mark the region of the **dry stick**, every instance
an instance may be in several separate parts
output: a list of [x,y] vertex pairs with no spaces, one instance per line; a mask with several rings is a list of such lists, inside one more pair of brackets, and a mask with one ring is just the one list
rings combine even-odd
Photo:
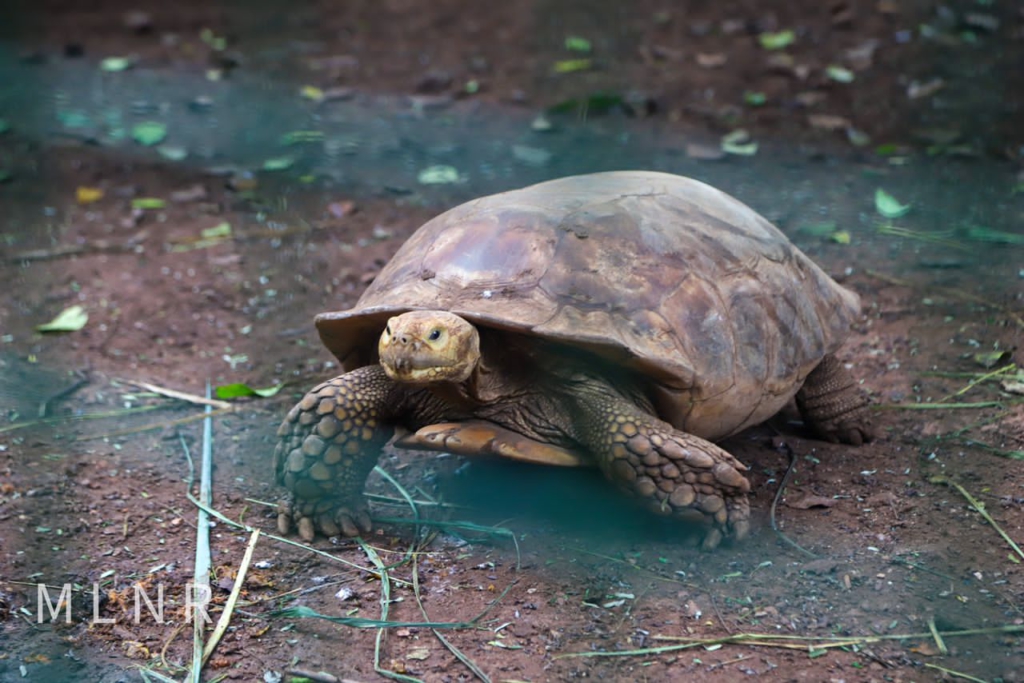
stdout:
[[[932,638],[932,633],[921,633],[876,635],[859,637],[819,636],[804,636],[756,633],[747,633],[711,638],[700,638],[654,635],[653,640],[673,641],[678,644],[649,648],[618,651],[589,651],[554,655],[555,659],[582,657],[600,657],[645,656],[694,648],[730,644],[803,650],[845,648],[893,640],[921,639]],[[1024,633],[1024,625],[1007,625],[998,627],[939,632],[944,638],[963,636]],[[803,646],[797,643],[808,643]]]
[[948,655],[948,649],[942,637],[937,628],[934,617],[930,617],[928,620],[928,625],[930,633],[939,651],[943,656]]
[[965,679],[977,683],[988,683],[988,681],[972,676],[968,674],[937,665],[928,663],[924,663],[923,666],[927,668],[931,668],[942,672],[951,676]]
[[83,386],[89,383],[88,379],[84,377],[80,377],[76,382],[52,394],[40,402],[37,415],[38,418],[45,418],[48,410],[49,404],[73,393]]
[[977,377],[970,382],[965,386],[956,392],[941,399],[937,402],[941,404],[950,399],[958,397],[962,395],[977,385],[1002,374],[1006,374],[1017,369],[1016,364],[1011,364],[1004,367]]
[[130,380],[120,380],[120,381],[169,398],[172,398],[199,405],[208,405],[220,409],[231,409],[233,404],[228,402],[200,396],[163,387],[145,382]]
[[244,582],[260,532],[260,529],[254,529],[250,537],[248,544],[237,573],[231,593],[218,620],[217,624],[206,645],[202,655],[202,664],[206,663],[229,626],[231,616]]
[[[377,568],[380,577],[381,593],[380,599],[381,611],[380,622],[387,622],[391,600],[391,585],[389,572],[374,549],[357,536],[357,540],[370,561]],[[386,629],[380,626],[377,630],[375,642],[373,665],[376,672],[384,677],[409,683],[420,683],[419,679],[382,668],[380,663],[381,647]]]
[[[486,673],[482,671],[477,664],[443,636],[438,629],[432,627],[431,631],[444,646],[476,676],[485,683],[492,683]],[[418,562],[414,560],[412,563],[412,581],[414,594],[417,603],[425,621],[430,622],[428,613],[422,603],[418,573]]]
[[805,555],[816,560],[818,556],[803,547],[790,538],[777,527],[776,512],[779,502],[791,476],[795,469],[796,461],[796,455],[792,448],[786,444],[785,447],[789,456],[790,462],[786,472],[773,500],[770,510],[770,523],[772,530],[776,533],[779,538],[792,547]]
[[[206,615],[205,607],[211,593],[209,577],[211,562],[209,544],[209,517],[204,509],[200,508],[197,524],[197,535],[195,569],[194,573],[195,587],[201,589],[203,619],[199,619],[199,612],[193,613],[193,653],[191,673],[190,677],[193,683],[201,683],[201,675],[204,659],[203,633]],[[212,469],[212,406],[206,405],[206,417],[204,424],[202,461],[200,471],[200,487],[199,500],[207,506],[212,506],[212,489],[211,485]],[[207,388],[207,395],[211,394],[209,382]],[[185,446],[184,438],[181,445]]]
[[988,513],[982,504],[975,499],[966,489],[956,482],[948,482],[960,492],[967,500],[970,504],[999,534],[1010,546],[1021,559],[1024,559],[1024,552],[1005,532]]

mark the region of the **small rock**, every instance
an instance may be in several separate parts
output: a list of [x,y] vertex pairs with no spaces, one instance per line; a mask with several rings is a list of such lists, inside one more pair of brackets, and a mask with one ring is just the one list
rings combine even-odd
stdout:
[[152,31],[153,27],[152,17],[148,12],[138,10],[128,12],[123,16],[123,25],[130,30],[140,34]]
[[453,77],[449,72],[442,70],[432,70],[424,74],[415,85],[415,91],[422,93],[439,93],[448,89],[451,85],[453,81]]

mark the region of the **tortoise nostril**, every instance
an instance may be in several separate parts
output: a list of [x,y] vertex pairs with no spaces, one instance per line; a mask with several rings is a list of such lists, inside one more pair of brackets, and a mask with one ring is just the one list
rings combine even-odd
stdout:
[[399,336],[398,335],[397,339],[400,343],[404,345],[409,343],[410,339],[409,335],[404,334]]

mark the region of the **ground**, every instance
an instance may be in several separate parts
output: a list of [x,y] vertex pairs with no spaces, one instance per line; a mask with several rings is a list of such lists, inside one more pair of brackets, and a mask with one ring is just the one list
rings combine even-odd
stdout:
[[[182,604],[194,571],[197,509],[187,494],[204,445],[201,406],[161,396],[139,382],[200,396],[210,385],[284,386],[272,397],[238,399],[212,416],[213,507],[224,516],[211,524],[213,619],[221,615],[254,528],[261,530],[228,630],[203,671],[204,680],[278,680],[316,671],[315,680],[376,680],[380,670],[426,680],[733,680],[750,674],[777,681],[1024,680],[1024,421],[1019,349],[1024,327],[1024,129],[1020,128],[1024,16],[1018,4],[987,2],[515,2],[177,3],[46,1],[10,4],[0,31],[0,291],[0,635],[0,680],[183,680],[193,652]],[[271,455],[277,423],[303,391],[338,371],[312,329],[313,314],[350,307],[404,238],[429,217],[465,199],[562,175],[617,168],[651,168],[694,176],[735,195],[771,219],[831,275],[860,294],[865,312],[840,355],[872,398],[879,439],[860,448],[817,442],[791,410],[722,444],[750,468],[755,525],[750,539],[701,554],[686,529],[652,518],[617,496],[595,473],[387,451],[369,484],[378,531],[361,542],[318,540],[317,552],[276,539]],[[63,585],[72,583],[71,624],[40,614],[39,583],[55,603]],[[89,316],[80,330],[42,334],[36,328],[76,304]],[[153,599],[164,589],[165,619],[133,615],[135,585]],[[298,607],[368,622],[343,624],[277,611]],[[748,133],[726,154],[720,138],[742,127]],[[377,631],[383,605],[388,620],[415,623]],[[146,139],[146,122],[161,126],[167,140]],[[910,210],[878,203],[879,188]],[[401,491],[418,501],[419,528]]]

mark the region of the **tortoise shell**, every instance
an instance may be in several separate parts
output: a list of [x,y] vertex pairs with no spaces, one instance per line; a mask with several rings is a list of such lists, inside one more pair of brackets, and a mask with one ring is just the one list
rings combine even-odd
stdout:
[[413,309],[448,310],[480,326],[518,333],[587,350],[649,378],[650,396],[659,416],[679,429],[710,439],[719,439],[772,416],[797,392],[808,372],[843,343],[860,310],[858,297],[832,280],[767,220],[733,197],[696,180],[658,172],[607,172],[559,179],[470,201],[443,213],[420,227],[402,246],[350,311],[320,314],[315,321],[323,342],[347,371],[376,362],[377,340],[389,317]]

